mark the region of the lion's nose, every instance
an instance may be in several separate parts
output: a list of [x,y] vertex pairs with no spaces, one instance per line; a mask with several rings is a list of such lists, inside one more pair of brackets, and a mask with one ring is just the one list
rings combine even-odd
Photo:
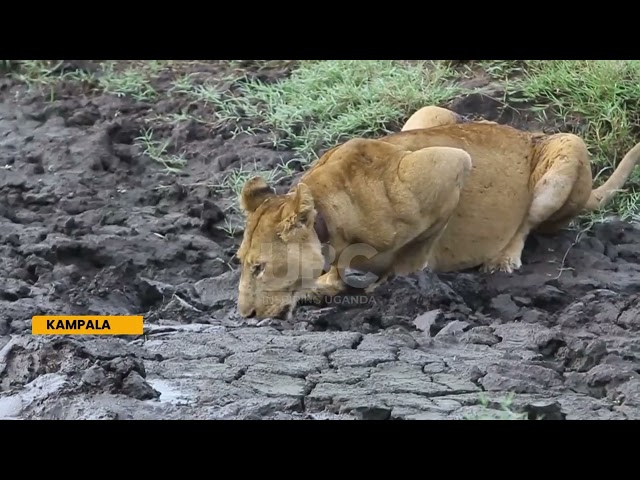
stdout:
[[255,305],[252,305],[252,302],[246,296],[240,295],[238,301],[237,308],[238,312],[242,317],[247,318],[253,318],[256,314],[256,310]]

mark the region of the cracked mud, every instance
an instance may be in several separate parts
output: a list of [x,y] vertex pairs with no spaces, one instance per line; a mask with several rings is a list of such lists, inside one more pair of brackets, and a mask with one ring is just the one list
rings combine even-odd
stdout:
[[[0,419],[458,419],[501,414],[501,403],[513,393],[510,409],[531,419],[639,419],[640,407],[640,229],[620,221],[598,226],[576,239],[576,231],[549,237],[533,236],[526,245],[522,270],[512,275],[467,272],[444,275],[421,273],[387,283],[364,303],[345,297],[324,308],[302,307],[292,324],[273,322],[250,326],[235,311],[237,272],[233,257],[238,241],[226,236],[224,224],[243,225],[240,217],[226,208],[232,202],[203,185],[225,170],[256,160],[264,167],[293,156],[291,152],[270,150],[259,137],[238,136],[190,123],[168,132],[191,155],[185,175],[165,174],[157,164],[143,156],[134,142],[156,105],[103,95],[86,98],[70,94],[50,104],[37,95],[15,101],[15,86],[4,79],[0,109]],[[146,332],[141,338],[75,337],[35,337],[30,334],[30,316],[45,313],[92,314],[145,314]],[[166,104],[164,111],[180,111],[181,104]]]

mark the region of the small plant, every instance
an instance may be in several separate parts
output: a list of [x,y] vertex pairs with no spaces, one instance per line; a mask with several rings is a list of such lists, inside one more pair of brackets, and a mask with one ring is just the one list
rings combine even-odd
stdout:
[[495,408],[494,403],[489,400],[484,394],[480,394],[479,403],[483,410],[482,412],[472,415],[468,415],[463,418],[466,420],[527,420],[529,416],[525,413],[520,413],[514,412],[511,408],[514,398],[514,393],[508,393],[510,394],[499,403],[499,408]]
[[153,129],[146,129],[143,134],[135,139],[144,151],[142,153],[151,159],[163,165],[165,169],[171,172],[180,172],[187,162],[182,155],[168,154],[167,150],[171,141],[169,140],[162,142],[153,139]]

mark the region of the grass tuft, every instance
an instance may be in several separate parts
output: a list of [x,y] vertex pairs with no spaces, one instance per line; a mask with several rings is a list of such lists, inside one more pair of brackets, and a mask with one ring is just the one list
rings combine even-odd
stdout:
[[155,62],[150,62],[146,69],[130,66],[122,70],[116,70],[114,62],[109,62],[104,65],[98,80],[100,87],[106,92],[111,93],[117,96],[129,96],[138,101],[147,101],[152,100],[158,95],[151,83],[151,79],[160,71],[161,67]]
[[143,134],[135,139],[137,143],[141,148],[143,154],[162,165],[167,171],[175,173],[179,172],[183,169],[187,162],[182,155],[170,154],[168,152],[171,140],[166,140],[163,142],[154,139],[153,133],[153,129],[146,129]]
[[463,420],[528,420],[528,415],[525,413],[520,413],[513,410],[512,406],[515,396],[512,392],[499,402],[492,401],[484,394],[480,394],[478,401],[479,404],[476,412],[464,416]]
[[392,61],[342,61],[302,61],[287,79],[277,83],[265,83],[258,80],[245,80],[241,87],[239,96],[226,95],[222,93],[212,96],[218,108],[218,113],[222,119],[235,120],[246,118],[260,121],[264,130],[275,130],[278,134],[278,147],[293,149],[307,162],[314,159],[319,149],[344,140],[352,136],[371,136],[392,132],[416,109],[428,104],[440,104],[455,96],[461,90],[450,81],[451,69],[439,63],[422,61],[413,63]]

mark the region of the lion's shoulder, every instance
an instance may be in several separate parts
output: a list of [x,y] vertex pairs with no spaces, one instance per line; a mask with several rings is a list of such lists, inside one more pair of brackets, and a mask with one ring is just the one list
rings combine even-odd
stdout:
[[356,175],[363,175],[368,176],[381,174],[389,168],[394,159],[400,158],[406,151],[400,146],[377,139],[355,137],[348,140],[328,150],[317,160],[310,167],[301,178],[300,181],[316,184],[319,191],[322,185],[326,186],[349,183]]

